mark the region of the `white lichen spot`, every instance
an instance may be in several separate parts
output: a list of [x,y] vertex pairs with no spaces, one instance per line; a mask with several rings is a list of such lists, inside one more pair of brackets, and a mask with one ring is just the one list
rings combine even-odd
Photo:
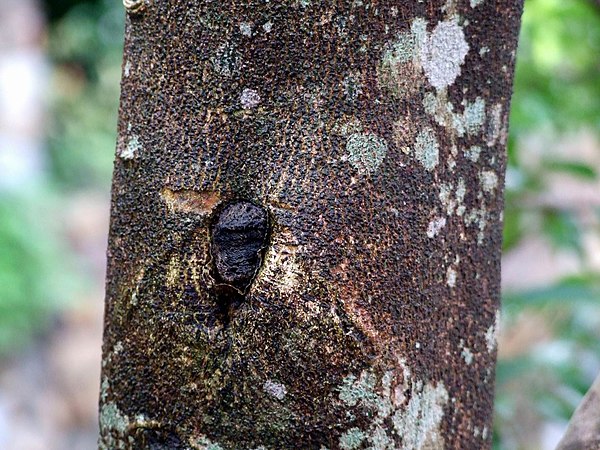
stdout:
[[136,135],[132,135],[129,140],[126,146],[119,151],[118,155],[121,159],[128,160],[133,160],[138,156],[142,149],[142,145],[138,136]]
[[470,365],[473,361],[474,356],[472,352],[469,348],[464,345],[464,340],[461,339],[460,343],[461,349],[462,347],[461,354],[467,365]]
[[262,25],[263,30],[267,33],[270,33],[272,31],[273,23],[269,21]]
[[131,68],[131,64],[129,60],[127,60],[124,67],[124,75],[125,77],[129,77],[130,76]]
[[457,274],[456,270],[452,267],[448,267],[446,275],[446,283],[450,288],[454,288],[456,286]]
[[239,29],[242,35],[249,37],[253,36],[252,35],[252,24],[248,22],[241,22],[239,25]]
[[463,151],[464,154],[466,158],[473,162],[477,162],[479,159],[482,150],[480,146],[479,146],[473,145],[475,146],[472,146],[468,149]]
[[489,48],[485,46],[482,46],[479,51],[479,55],[482,57],[489,52]]
[[339,443],[340,448],[344,450],[351,450],[358,449],[366,438],[366,434],[360,429],[355,427],[348,430],[340,436]]
[[257,107],[261,100],[260,94],[256,90],[247,88],[242,91],[242,93],[240,96],[240,103],[244,109],[251,109]]
[[470,0],[470,4],[471,8],[474,8],[482,3],[483,3],[484,0]]
[[441,230],[446,224],[446,218],[444,217],[439,217],[434,219],[428,224],[427,235],[430,238],[434,238]]
[[279,400],[283,400],[287,392],[286,388],[283,384],[275,382],[271,380],[267,380],[263,385],[263,390],[268,394],[278,399]]
[[466,208],[463,203],[464,202],[464,198],[466,194],[466,187],[464,179],[460,178],[457,185],[456,192],[456,201],[458,205],[457,207],[456,214],[462,217],[466,210]]
[[434,131],[430,128],[425,128],[416,136],[414,148],[415,156],[425,169],[431,171],[437,166],[439,159],[439,145]]
[[452,194],[453,187],[451,184],[441,183],[440,188],[439,198],[442,203],[446,208],[447,215],[452,215],[456,206],[456,201],[453,199]]
[[489,120],[487,132],[487,142],[488,146],[492,146],[496,144],[496,142],[502,131],[502,104],[497,104],[492,107]]
[[496,348],[498,337],[500,326],[500,311],[496,311],[495,320],[493,324],[489,327],[485,334],[485,338],[487,346],[488,351],[491,352]]
[[482,188],[485,192],[489,193],[493,193],[497,187],[498,183],[498,177],[494,171],[483,171],[480,175],[480,180]]
[[361,172],[365,172],[369,174],[375,172],[381,165],[387,153],[388,146],[384,139],[372,133],[356,133],[349,136],[346,146],[347,158],[351,165]]
[[114,355],[118,355],[120,353],[124,350],[124,347],[122,341],[117,341],[113,348],[113,353]]
[[[431,34],[425,40],[425,42],[421,49],[421,64],[430,83],[434,87],[439,90],[453,84],[460,73],[461,67],[468,52],[469,48],[463,30],[458,24],[455,19],[438,23]],[[414,28],[416,19],[413,23]]]
[[401,449],[408,450],[444,449],[444,441],[441,428],[440,429],[444,414],[444,407],[448,400],[448,394],[442,382],[435,387],[429,383],[423,387],[423,383],[419,381],[412,388],[412,392],[409,403],[405,410],[397,410],[393,416],[392,420],[396,433],[402,437],[402,445]]

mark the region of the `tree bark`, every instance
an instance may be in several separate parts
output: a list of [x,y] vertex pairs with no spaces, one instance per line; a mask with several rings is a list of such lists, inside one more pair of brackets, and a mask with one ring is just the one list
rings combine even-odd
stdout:
[[312,0],[268,1],[128,0],[118,143],[113,182],[100,408],[100,448],[286,449],[389,449],[488,448],[490,444],[498,318],[503,179],[508,115],[521,1],[491,0],[409,2],[356,0],[320,2]]
[[570,421],[564,436],[559,443],[556,450],[575,450],[596,449],[600,448],[600,375],[594,382],[575,411]]

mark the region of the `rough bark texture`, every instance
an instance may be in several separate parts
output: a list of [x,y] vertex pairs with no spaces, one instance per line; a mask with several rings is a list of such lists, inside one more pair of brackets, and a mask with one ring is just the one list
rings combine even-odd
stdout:
[[[119,128],[113,187],[100,415],[100,448],[306,449],[390,449],[487,448],[490,444],[499,299],[502,198],[508,111],[521,6],[520,1],[496,0],[399,1],[129,0]],[[252,218],[232,217],[240,210],[252,210]]]
[[565,435],[558,445],[556,450],[594,450],[600,448],[600,375],[594,382],[573,415],[566,431]]

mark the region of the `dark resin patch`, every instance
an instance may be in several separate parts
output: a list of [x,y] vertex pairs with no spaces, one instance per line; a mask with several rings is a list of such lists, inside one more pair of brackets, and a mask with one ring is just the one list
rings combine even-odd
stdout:
[[243,292],[252,282],[262,261],[262,253],[266,245],[268,236],[268,215],[265,209],[246,201],[238,201],[227,206],[221,211],[213,227],[212,234],[211,251],[218,282],[234,287]]

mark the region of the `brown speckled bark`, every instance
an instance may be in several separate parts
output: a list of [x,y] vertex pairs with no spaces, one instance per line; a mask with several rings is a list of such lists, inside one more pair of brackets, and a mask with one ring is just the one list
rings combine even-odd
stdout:
[[[490,446],[499,284],[502,197],[508,110],[521,4],[509,0],[385,1],[250,0],[246,1],[129,0],[118,139],[113,189],[100,412],[100,448],[305,449],[478,449]],[[214,248],[230,245],[235,246],[248,237],[260,251],[246,266],[240,286],[227,286],[215,265]],[[239,220],[217,218],[230,204],[243,199],[268,212],[268,235],[265,243]],[[217,245],[211,244],[211,233],[220,222],[229,224]],[[224,260],[238,261],[235,247]]]

